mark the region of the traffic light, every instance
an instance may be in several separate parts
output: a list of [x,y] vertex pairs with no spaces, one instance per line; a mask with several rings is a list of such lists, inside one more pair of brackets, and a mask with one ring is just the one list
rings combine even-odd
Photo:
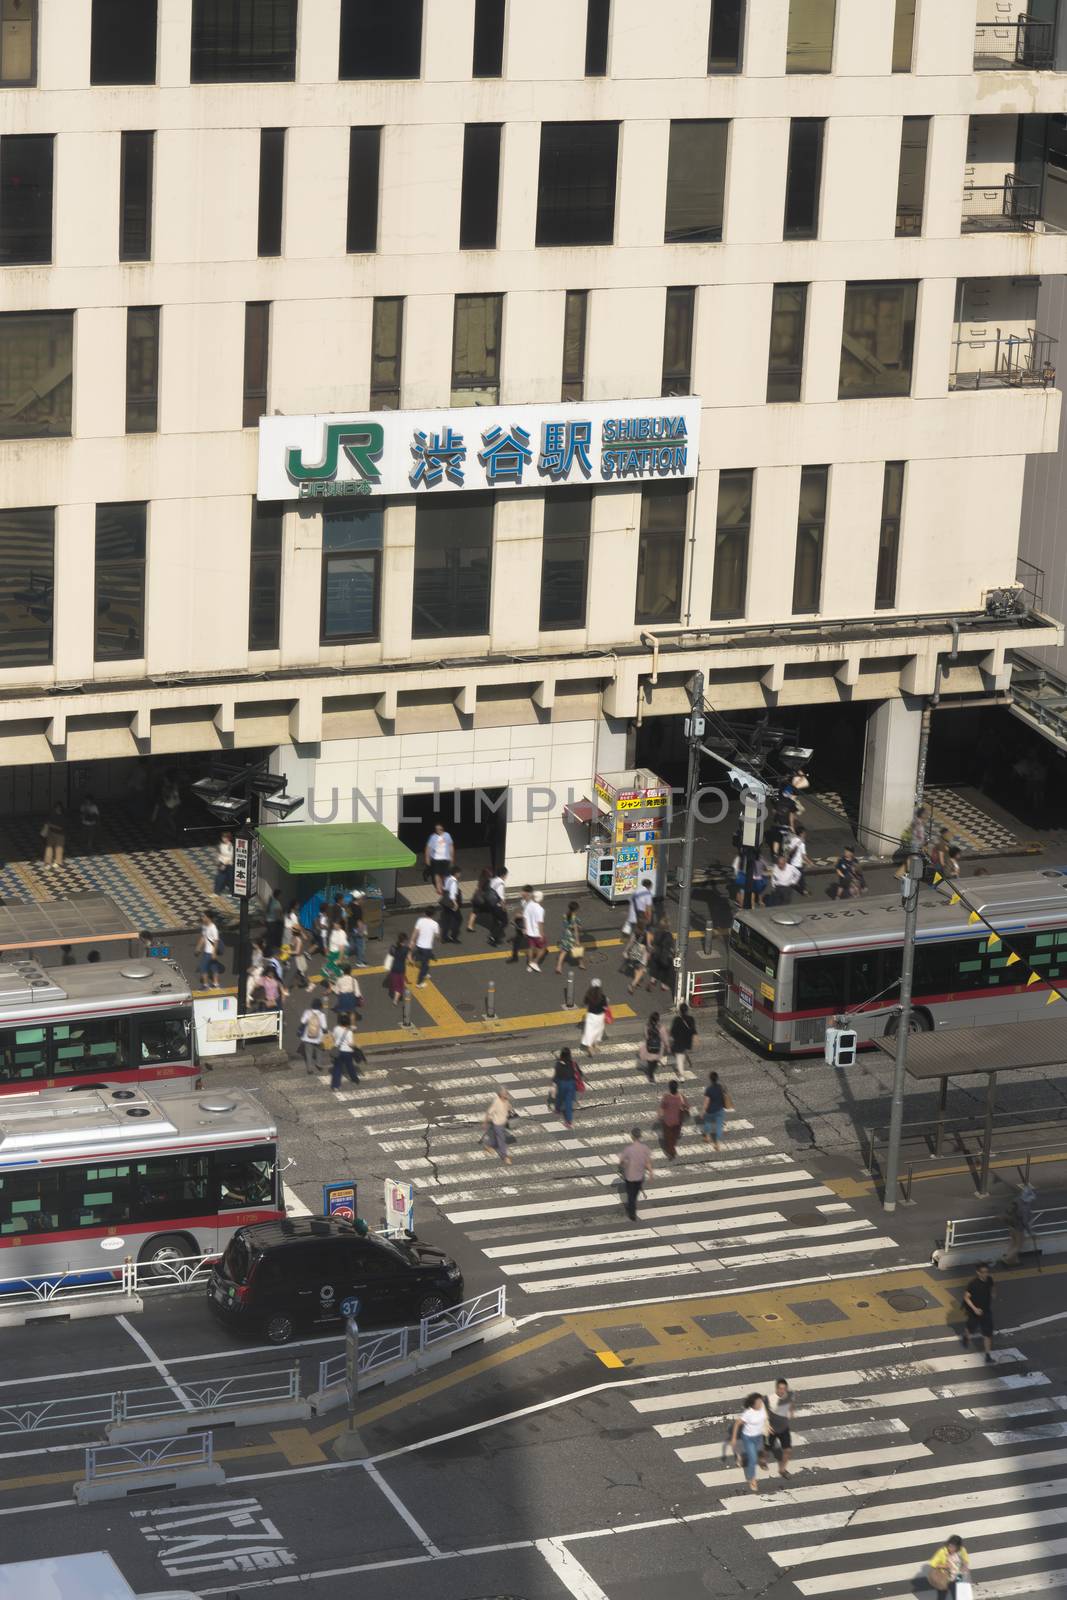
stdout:
[[824,1053],[827,1064],[837,1067],[850,1067],[855,1064],[858,1041],[858,1036],[855,1030],[833,1027],[827,1027],[825,1037]]

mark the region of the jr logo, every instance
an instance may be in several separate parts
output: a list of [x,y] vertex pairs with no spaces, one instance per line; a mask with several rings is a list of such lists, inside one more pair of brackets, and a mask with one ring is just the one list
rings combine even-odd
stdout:
[[345,455],[366,483],[377,484],[382,480],[378,464],[384,447],[384,431],[381,425],[369,422],[355,424],[347,423],[327,424],[322,461],[314,465],[305,464],[301,447],[287,448],[286,453],[286,471],[290,480],[296,483],[334,478],[337,470],[339,448],[343,448]]

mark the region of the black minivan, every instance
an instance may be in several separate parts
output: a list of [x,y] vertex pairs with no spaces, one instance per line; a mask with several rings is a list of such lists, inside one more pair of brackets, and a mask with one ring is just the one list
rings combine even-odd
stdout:
[[463,1298],[462,1271],[451,1258],[411,1237],[402,1241],[358,1232],[352,1224],[337,1219],[306,1216],[256,1224],[237,1229],[208,1279],[208,1305],[216,1317],[231,1330],[265,1336],[272,1343],[285,1344],[297,1331],[334,1330],[348,1317],[357,1314],[361,1323],[396,1325],[433,1315]]

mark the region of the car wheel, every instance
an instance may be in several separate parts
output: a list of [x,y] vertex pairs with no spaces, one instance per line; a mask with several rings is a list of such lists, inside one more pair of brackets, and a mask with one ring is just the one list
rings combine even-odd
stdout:
[[446,1302],[440,1294],[431,1294],[424,1297],[421,1301],[418,1308],[418,1314],[420,1321],[437,1315],[446,1308]]
[[283,1314],[277,1314],[267,1320],[264,1331],[267,1339],[270,1343],[280,1345],[288,1342],[293,1336],[294,1328],[292,1320]]
[[187,1235],[165,1234],[152,1237],[142,1248],[138,1257],[138,1263],[147,1277],[177,1281],[172,1269],[175,1263],[187,1257],[197,1256],[199,1252],[193,1240]]

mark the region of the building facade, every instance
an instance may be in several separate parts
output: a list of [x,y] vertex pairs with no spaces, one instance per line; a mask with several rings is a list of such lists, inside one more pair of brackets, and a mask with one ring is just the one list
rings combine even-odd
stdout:
[[642,727],[685,714],[687,678],[700,668],[721,712],[869,704],[862,821],[872,839],[897,833],[909,808],[924,696],[971,697],[1005,692],[1012,650],[1059,642],[1058,626],[1039,611],[989,602],[1015,579],[1026,458],[1056,449],[1060,417],[1054,349],[1035,326],[1036,293],[1067,266],[1055,188],[1067,41],[1047,0],[1022,19],[995,0],[433,0],[0,0],[0,765],[16,793],[20,770],[267,748],[316,818],[348,820],[363,794],[392,826],[399,794],[511,790],[507,853],[515,877],[566,882],[586,873],[563,803],[638,760]]

